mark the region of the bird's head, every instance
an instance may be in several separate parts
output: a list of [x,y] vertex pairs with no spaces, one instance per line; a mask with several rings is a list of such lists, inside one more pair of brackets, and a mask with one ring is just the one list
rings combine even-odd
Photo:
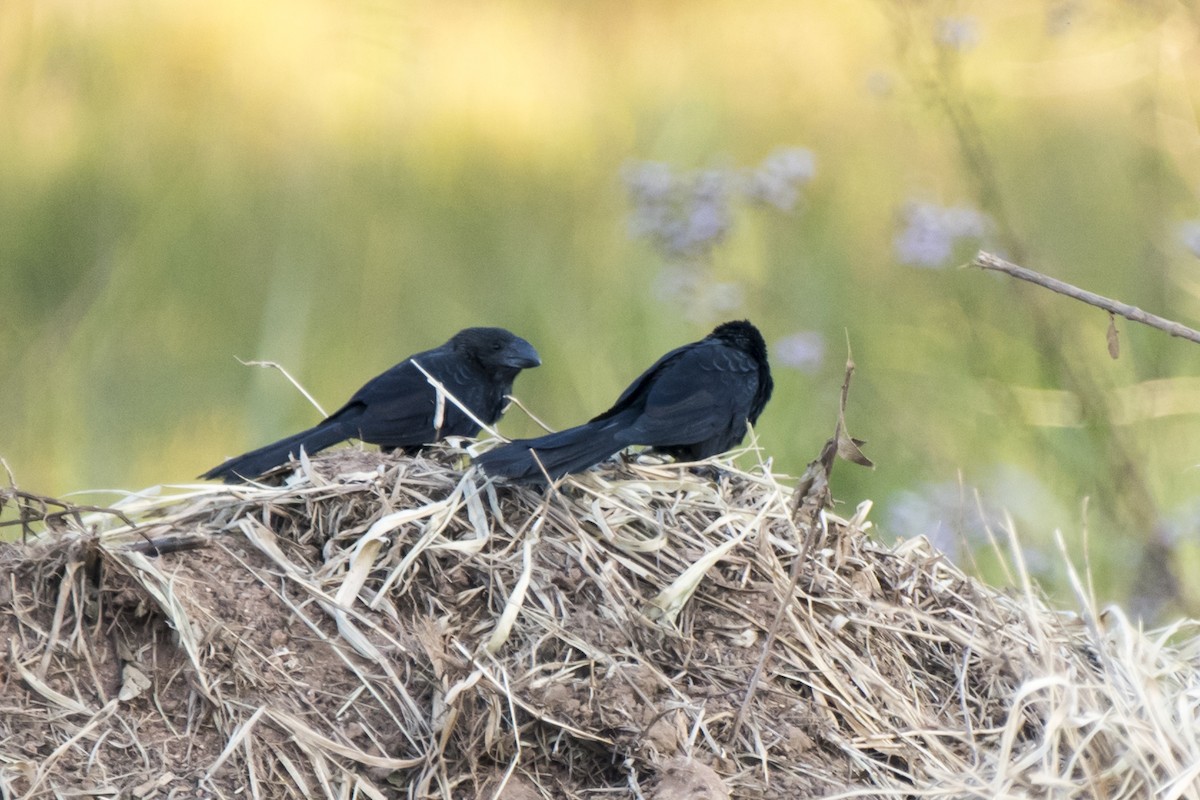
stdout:
[[455,350],[462,353],[485,368],[517,371],[538,366],[542,363],[537,352],[529,342],[503,328],[479,327],[463,329],[450,340]]
[[708,337],[717,339],[750,355],[761,363],[766,363],[767,357],[767,349],[765,341],[758,328],[747,320],[726,322],[716,327]]

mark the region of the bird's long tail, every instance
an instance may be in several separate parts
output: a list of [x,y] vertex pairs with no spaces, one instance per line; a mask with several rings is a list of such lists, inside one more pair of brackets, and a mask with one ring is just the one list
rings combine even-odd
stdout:
[[584,470],[621,450],[626,444],[619,436],[619,425],[613,425],[611,419],[598,422],[591,422],[572,428],[533,439],[517,440],[487,452],[476,460],[488,475],[503,477],[518,483],[545,482],[547,473],[552,480]]
[[314,427],[230,459],[201,475],[202,479],[220,479],[227,483],[236,483],[252,479],[275,467],[286,463],[290,455],[298,455],[302,447],[310,455],[350,437],[340,422],[326,420]]

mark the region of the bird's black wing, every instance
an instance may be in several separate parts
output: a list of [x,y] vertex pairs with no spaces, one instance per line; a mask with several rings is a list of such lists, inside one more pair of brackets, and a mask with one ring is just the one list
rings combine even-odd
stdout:
[[744,435],[746,418],[755,393],[758,379],[758,365],[745,353],[716,342],[704,341],[676,352],[670,363],[660,367],[653,380],[644,385],[645,398],[642,412],[626,432],[629,442],[660,447],[668,447],[717,441],[718,451],[725,449]]
[[448,397],[442,400],[441,420],[437,420],[439,403],[436,390],[427,377],[413,362],[418,362],[423,369],[468,407],[472,407],[472,399],[468,396],[476,379],[460,356],[445,348],[437,348],[411,357],[368,382],[340,409],[330,417],[339,419],[364,441],[391,447],[412,447],[433,442],[446,435],[475,435],[479,428]]
[[606,420],[634,406],[639,405],[650,386],[658,377],[661,372],[685,354],[701,346],[705,342],[694,342],[675,349],[664,355],[646,370],[627,387],[615,402],[611,408],[591,419],[591,422]]

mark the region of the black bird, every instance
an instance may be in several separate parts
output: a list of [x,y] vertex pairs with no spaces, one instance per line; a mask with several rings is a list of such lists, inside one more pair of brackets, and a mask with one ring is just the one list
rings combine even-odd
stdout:
[[540,358],[530,343],[502,328],[465,328],[440,347],[415,354],[374,378],[359,389],[345,405],[312,428],[228,460],[200,476],[232,483],[252,478],[284,463],[302,447],[309,455],[351,437],[380,446],[386,452],[402,447],[408,454],[447,436],[475,436],[481,427],[447,397],[439,402],[438,393],[417,364],[484,423],[493,424],[500,418],[515,378],[522,369],[539,366]]
[[476,460],[488,474],[522,482],[538,482],[581,471],[632,445],[645,445],[683,460],[699,460],[730,449],[744,438],[748,423],[756,422],[773,390],[765,343],[758,329],[746,320],[721,324],[708,337],[668,352],[629,386],[610,409],[582,425],[533,439],[517,440],[483,454]]

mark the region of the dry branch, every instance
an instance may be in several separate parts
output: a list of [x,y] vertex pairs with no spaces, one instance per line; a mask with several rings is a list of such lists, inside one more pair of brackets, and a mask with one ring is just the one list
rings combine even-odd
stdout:
[[1195,343],[1200,343],[1200,332],[1176,322],[1144,311],[1134,306],[1099,295],[1027,268],[1009,262],[990,253],[979,251],[971,265],[984,270],[998,271],[1064,295],[1128,319],[1163,331],[1172,336],[1186,339]]

